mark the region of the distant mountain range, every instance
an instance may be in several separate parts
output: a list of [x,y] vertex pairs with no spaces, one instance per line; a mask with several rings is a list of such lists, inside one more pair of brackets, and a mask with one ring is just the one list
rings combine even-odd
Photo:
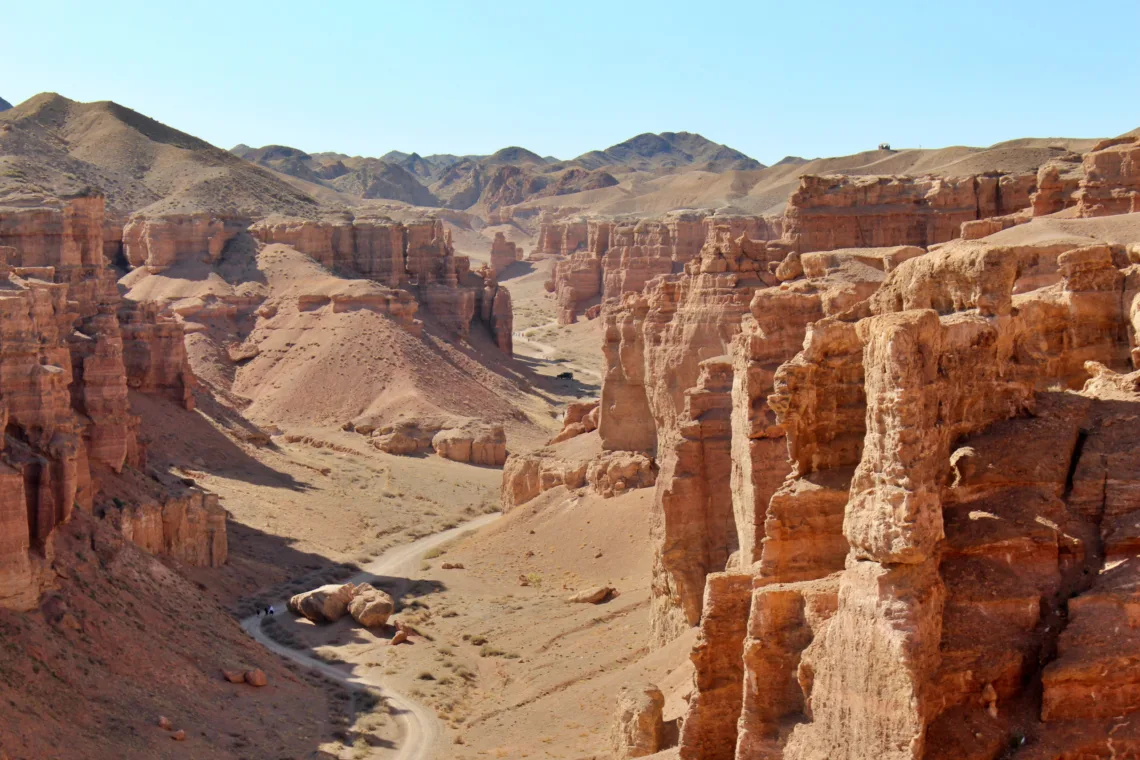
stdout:
[[[229,152],[111,101],[79,103],[54,93],[43,93],[0,111],[0,206],[32,206],[70,195],[100,191],[114,212],[157,215],[199,212],[256,219],[272,214],[316,218],[330,211],[365,205],[369,199],[395,200],[421,207],[458,209],[490,221],[502,207],[526,203],[536,208],[605,215],[654,215],[681,208],[722,208],[743,213],[778,213],[798,186],[800,174],[931,174],[957,177],[986,172],[1033,172],[1055,156],[1091,149],[1095,139],[1021,138],[986,148],[958,146],[934,150],[870,150],[848,156],[811,159],[789,156],[767,168],[739,152],[691,133],[643,134],[608,148],[563,161],[512,145],[489,155],[423,155],[393,151],[378,158],[307,152],[287,146],[237,146]],[[389,203],[381,213],[397,213]]]
[[11,103],[7,102],[4,98],[0,98],[0,112],[10,109],[13,107]]
[[739,151],[711,141],[698,134],[665,132],[660,134],[642,134],[604,150],[592,151],[567,161],[541,156],[517,145],[504,148],[491,155],[469,155],[437,154],[427,156],[393,150],[378,158],[351,156],[329,152],[309,154],[291,147],[274,145],[255,148],[242,144],[230,149],[235,155],[274,171],[365,199],[392,199],[420,205],[462,209],[477,207],[487,211],[531,199],[598,189],[619,184],[619,177],[633,173],[665,174],[696,170],[714,172],[763,169],[763,165]]

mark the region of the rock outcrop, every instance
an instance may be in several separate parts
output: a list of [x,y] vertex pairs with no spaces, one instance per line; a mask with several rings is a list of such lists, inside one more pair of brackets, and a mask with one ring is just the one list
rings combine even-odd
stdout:
[[785,218],[785,234],[801,252],[830,250],[840,248],[910,245],[926,246],[958,238],[962,222],[1007,215],[1030,206],[1030,194],[1036,188],[1037,175],[1026,173],[959,177],[857,176],[802,176],[799,189],[791,196]]
[[600,413],[600,400],[594,400],[586,402],[573,402],[568,405],[563,420],[563,429],[553,438],[547,444],[553,445],[577,436],[597,430]]
[[455,461],[502,468],[507,458],[506,437],[502,426],[470,425],[459,428],[446,428],[439,431],[432,437],[431,444],[438,456]]
[[504,512],[517,508],[549,490],[561,486],[572,490],[587,487],[606,498],[634,489],[653,486],[657,477],[656,466],[652,458],[640,452],[608,451],[596,456],[578,457],[562,451],[560,446],[550,446],[523,454],[513,454],[507,458],[504,468],[502,486],[502,505]]
[[179,263],[195,261],[211,264],[219,260],[227,244],[249,225],[248,219],[226,217],[203,213],[168,215],[156,218],[136,217],[127,221],[122,230],[122,244],[125,257],[132,267],[146,267],[147,271],[154,273],[161,272]]
[[506,240],[505,235],[501,232],[496,232],[490,251],[490,267],[496,274],[500,273],[507,267],[521,258],[517,245]]
[[[1041,757],[1071,757],[1107,730],[1094,722],[1137,708],[1129,668],[1097,670],[1128,647],[1130,639],[1098,637],[1128,597],[1129,570],[1104,558],[1126,546],[1135,503],[1128,494],[1139,451],[1119,422],[1140,408],[1134,376],[1115,373],[1131,366],[1130,309],[1140,284],[1125,247],[1073,241],[1019,245],[959,241],[929,253],[903,248],[804,255],[805,278],[755,290],[740,336],[733,342],[731,420],[735,557],[711,566],[704,580],[694,693],[681,735],[682,758],[992,758],[1018,742],[1026,725],[1035,725],[1037,744],[1065,748]],[[683,560],[666,542],[665,580],[679,591],[696,584],[701,558]],[[724,360],[707,360],[691,394],[713,392]],[[690,496],[683,511],[661,502],[665,514],[720,516]],[[1035,683],[1043,684],[1040,713],[1028,697]],[[1111,688],[1087,674],[1115,672]],[[663,465],[658,488],[667,495],[666,477],[678,477]],[[1119,473],[1120,483],[1105,491],[1108,472]],[[679,592],[675,607],[686,612],[686,595]]]
[[622,687],[618,697],[611,743],[615,759],[651,756],[664,748],[664,733],[663,713],[665,698],[659,688],[651,684]]
[[[513,315],[509,291],[497,283],[494,267],[472,272],[468,257],[455,255],[450,233],[439,218],[401,223],[385,218],[355,217],[348,213],[315,220],[289,219],[269,219],[253,224],[248,230],[255,238],[267,244],[278,243],[289,245],[311,257],[334,272],[375,281],[392,289],[402,289],[411,292],[441,326],[461,339],[468,338],[474,319],[482,322],[500,349],[509,354],[512,350]],[[410,323],[411,317],[402,309],[400,313]]]
[[[1039,172],[1047,188],[1038,193],[1039,175],[1030,173],[969,175],[964,177],[804,175],[781,216],[733,216],[704,211],[674,211],[658,219],[542,221],[539,231],[538,254],[560,256],[546,288],[557,295],[559,323],[572,323],[594,299],[615,300],[630,292],[641,292],[655,276],[679,272],[713,237],[757,243],[768,240],[773,248],[799,253],[866,247],[927,246],[961,237],[978,238],[1030,219],[1035,202],[1040,208],[1075,205],[1076,182],[1061,178],[1061,163]],[[1111,168],[1110,186],[1119,187],[1131,181]],[[782,279],[795,277],[792,260]]]
[[1095,146],[1083,159],[1083,176],[1075,196],[1078,213],[1084,217],[1090,217],[1132,213],[1140,211],[1140,137],[1132,136],[1103,141]]
[[193,377],[186,362],[180,326],[120,297],[104,260],[104,200],[92,194],[37,208],[0,209],[0,409],[5,435],[0,444],[0,477],[6,480],[0,523],[0,606],[28,608],[50,577],[54,528],[67,521],[75,508],[94,512],[118,523],[125,536],[147,549],[193,565],[216,566],[226,560],[225,514],[213,495],[200,491],[185,495],[150,478],[150,490],[134,501],[110,496],[145,463],[145,449],[138,439],[140,419],[130,412],[129,390],[170,396],[184,406],[192,405]]

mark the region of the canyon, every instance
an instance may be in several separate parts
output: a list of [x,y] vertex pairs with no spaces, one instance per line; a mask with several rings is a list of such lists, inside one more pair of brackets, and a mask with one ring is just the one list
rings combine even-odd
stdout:
[[[45,93],[0,113],[0,624],[0,757],[653,757],[691,760],[1060,759],[1139,756],[1135,550],[1140,486],[1140,138],[1027,140],[986,149],[894,150],[768,166],[692,133],[649,134],[563,162],[514,147],[486,156],[312,154],[280,145],[224,151],[113,103],[83,104]],[[51,705],[82,716],[72,727]]]

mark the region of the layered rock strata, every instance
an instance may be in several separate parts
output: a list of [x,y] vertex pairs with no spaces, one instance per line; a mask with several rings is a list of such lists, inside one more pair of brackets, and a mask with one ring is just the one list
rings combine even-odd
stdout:
[[180,263],[198,261],[209,264],[217,263],[227,244],[248,226],[249,219],[219,216],[200,212],[156,217],[133,217],[124,224],[121,235],[123,254],[131,267],[145,267],[149,272],[158,273]]
[[506,240],[505,235],[501,232],[496,232],[490,252],[490,267],[496,274],[500,273],[507,267],[521,258],[517,245]]
[[0,443],[0,474],[7,482],[0,526],[0,605],[22,608],[32,605],[51,576],[52,539],[56,527],[67,520],[75,507],[118,518],[124,508],[132,510],[123,532],[143,545],[191,564],[215,565],[225,561],[225,516],[213,497],[204,493],[173,506],[167,492],[132,503],[111,501],[107,488],[145,463],[145,452],[138,439],[139,419],[130,412],[129,388],[166,395],[189,407],[193,380],[186,362],[180,326],[157,318],[153,311],[122,300],[104,263],[103,198],[88,196],[37,209],[0,209],[0,255],[0,415],[4,423],[4,439]]
[[1140,212],[1140,137],[1132,136],[1103,141],[1095,146],[1083,159],[1083,177],[1079,183],[1079,188],[1075,195],[1079,216],[1090,217]]
[[[682,758],[994,758],[1019,742],[1025,725],[1038,725],[1025,757],[1074,757],[1108,730],[1095,722],[1140,707],[1131,697],[1132,671],[1117,664],[1112,688],[1087,675],[1128,651],[1129,639],[1097,637],[1127,596],[1128,571],[1097,573],[1122,553],[1138,503],[1129,496],[1139,450],[1117,424],[1138,408],[1135,380],[1112,371],[1130,367],[1129,311],[1140,283],[1124,247],[1062,243],[1014,246],[964,241],[925,255],[884,256],[880,277],[860,277],[845,307],[806,321],[802,351],[780,365],[764,358],[785,338],[761,324],[763,289],[754,298],[753,319],[735,345],[737,375],[754,373],[757,389],[734,388],[732,433],[745,453],[766,432],[785,439],[788,477],[767,499],[738,501],[734,510],[742,546],[751,532],[754,556],[738,555],[749,581],[709,574],[695,662],[697,687],[682,735]],[[744,455],[741,471],[754,478],[771,470],[774,458]],[[1106,493],[1106,472],[1119,472],[1118,484]],[[1041,742],[1062,749],[1039,755]]]
[[839,248],[908,245],[928,246],[958,238],[962,223],[1010,214],[1030,206],[1030,196],[1036,186],[1036,174],[1025,173],[940,178],[928,176],[802,176],[799,187],[790,199],[785,216],[785,234],[801,252],[830,250]]
[[[482,322],[500,349],[509,354],[512,350],[513,315],[509,291],[497,283],[495,267],[472,271],[468,257],[455,255],[450,232],[439,219],[400,223],[385,219],[372,219],[343,214],[318,220],[270,219],[253,224],[248,230],[254,237],[267,244],[280,243],[288,245],[311,257],[332,271],[377,282],[392,289],[392,302],[398,302],[400,289],[409,291],[445,329],[462,339],[468,338],[474,319]],[[392,313],[400,313],[402,322],[412,326],[411,312],[389,308]]]

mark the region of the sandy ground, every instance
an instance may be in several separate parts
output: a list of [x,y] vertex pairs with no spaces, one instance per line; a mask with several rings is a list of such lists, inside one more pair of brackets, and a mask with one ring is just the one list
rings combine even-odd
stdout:
[[[367,632],[348,619],[324,627],[282,616],[276,636],[297,646],[303,644],[350,676],[367,683],[379,683],[433,709],[444,724],[444,740],[432,753],[433,758],[575,758],[604,755],[608,751],[611,714],[618,687],[628,682],[654,681],[670,694],[666,719],[678,717],[691,674],[685,654],[692,645],[691,635],[651,654],[647,647],[651,554],[645,524],[653,489],[645,489],[607,500],[592,494],[557,488],[484,528],[426,553],[408,577],[397,617],[419,631],[409,645],[389,646],[390,630]],[[602,605],[570,604],[565,598],[576,591],[604,584],[617,588],[619,596]],[[379,577],[373,583],[396,590],[397,579]],[[443,569],[444,563],[462,565],[462,569]]]

